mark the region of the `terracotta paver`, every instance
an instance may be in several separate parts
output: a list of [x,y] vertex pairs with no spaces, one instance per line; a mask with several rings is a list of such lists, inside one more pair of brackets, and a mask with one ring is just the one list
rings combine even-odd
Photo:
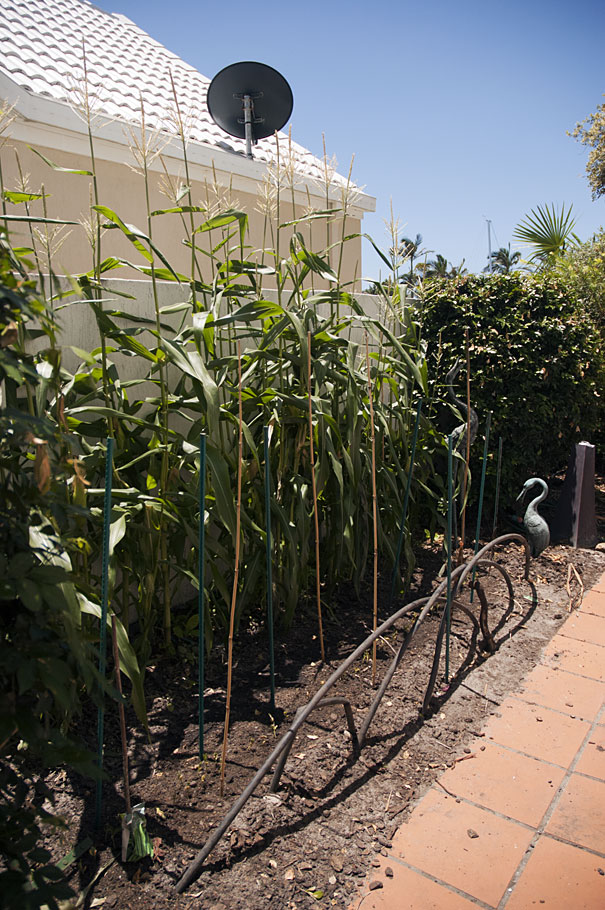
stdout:
[[598,593],[605,594],[605,571],[599,579],[592,588],[591,591]]
[[605,726],[597,726],[595,730],[591,735],[575,768],[576,772],[587,774],[605,781]]
[[605,877],[598,870],[604,871],[605,861],[594,855],[576,847],[558,842],[548,837],[543,837],[538,842],[506,906],[506,910],[527,910],[534,907],[546,910],[595,910],[605,907]]
[[605,854],[605,782],[593,780],[578,774],[572,774],[560,798],[546,829],[546,833],[556,835],[574,843]]
[[[464,910],[474,907],[526,910],[533,907],[557,910],[605,910],[605,572],[595,587],[586,594],[581,610],[571,614],[560,631],[545,648],[540,662],[520,684],[519,691],[506,698],[484,725],[483,734],[470,744],[472,758],[455,763],[431,788],[393,838],[391,851],[369,875],[362,896],[351,906],[352,910]],[[372,880],[383,886],[369,891]]]
[[546,647],[544,651],[544,657],[546,665],[557,666],[562,669],[599,680],[605,680],[605,653],[603,647],[587,642],[579,641],[557,634]]
[[544,706],[584,720],[593,721],[605,700],[605,683],[573,674],[555,667],[549,667],[539,664],[527,676],[517,697],[526,701]]
[[[603,591],[594,588],[584,596],[580,609],[580,611],[593,614],[600,617],[605,617],[605,602],[603,599]],[[600,585],[605,588],[605,583],[601,579]]]
[[431,789],[419,804],[409,821],[400,828],[393,840],[392,854],[409,864],[493,906],[497,905],[531,840],[533,832],[515,822],[503,819],[490,812],[456,800]]
[[[360,900],[353,904],[354,909],[360,905],[360,910],[410,910],[477,910],[477,905],[444,886],[392,859],[380,857],[382,866],[371,873],[369,881],[379,881],[383,883],[383,889],[372,891]],[[386,877],[385,868],[390,868],[393,877]]]
[[490,718],[485,728],[486,738],[529,755],[568,768],[591,726],[588,722],[564,716],[545,707],[533,705],[510,696],[498,707],[497,715]]
[[605,646],[605,617],[601,617],[585,611],[581,612],[573,612],[559,630],[559,634],[564,636],[586,642],[590,642],[597,645]]
[[500,747],[494,744],[477,742],[470,745],[475,758],[458,763],[441,777],[442,784],[457,796],[465,798],[516,820],[535,826],[541,821],[565,775],[565,770],[540,761]]

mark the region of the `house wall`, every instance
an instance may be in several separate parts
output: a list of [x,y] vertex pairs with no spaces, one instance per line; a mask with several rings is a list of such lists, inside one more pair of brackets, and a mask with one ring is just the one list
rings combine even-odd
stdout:
[[[65,229],[70,233],[52,258],[52,267],[55,274],[78,275],[93,267],[93,253],[84,223],[90,218],[90,205],[93,198],[92,177],[62,173],[52,169],[22,141],[11,140],[2,149],[2,170],[5,189],[20,189],[25,174],[30,192],[46,192],[47,216],[80,222]],[[238,187],[236,179],[232,190],[227,186],[216,187],[211,167],[203,172],[196,166],[196,179],[191,181],[193,204],[207,206],[212,214],[230,207],[245,211],[249,217],[246,255],[272,245],[270,224],[260,212],[260,197]],[[147,213],[144,178],[126,164],[97,158],[96,165],[99,202],[117,213],[123,221],[136,226],[147,233]],[[171,214],[152,218],[153,240],[176,271],[190,275],[191,253],[182,243],[187,231],[179,215]],[[361,229],[361,217],[347,217],[343,232],[342,218],[338,216],[328,229],[324,218],[299,227],[313,252],[319,252],[339,237],[359,233]],[[101,247],[103,259],[113,256],[142,265],[148,264],[120,230],[103,231]],[[345,243],[341,266],[341,280],[361,286],[361,239],[358,237]],[[90,157],[36,144],[37,150],[56,164],[66,168],[92,170]],[[159,189],[166,180],[160,160],[156,158],[149,179],[149,201],[151,210],[170,208],[174,203]],[[305,215],[306,199],[300,191],[296,192],[293,208],[291,190],[283,190],[280,211],[280,223]],[[14,222],[10,227],[13,244],[31,246],[29,228]],[[207,249],[221,240],[221,230],[196,235],[200,246]],[[280,254],[287,257],[292,227],[280,230]],[[167,163],[173,181],[178,181],[173,155]],[[43,215],[41,201],[31,202],[31,214]],[[315,209],[323,208],[325,203],[319,194],[311,200]],[[8,203],[9,213],[24,214],[23,205],[15,206]],[[134,269],[112,273],[125,277],[134,277],[138,274]],[[201,255],[199,260],[205,268],[204,278],[210,277],[206,256]],[[332,267],[337,268],[339,253],[337,247],[331,254]],[[204,215],[195,215],[197,225],[203,221]],[[48,270],[48,263],[42,261],[43,271]],[[125,146],[122,153],[133,158]],[[273,218],[274,235],[276,222]]]
[[[98,327],[90,307],[85,303],[80,303],[78,297],[68,298],[56,305],[55,313],[59,327],[58,342],[62,349],[62,364],[73,372],[80,361],[79,355],[73,351],[73,347],[89,352],[100,346]],[[151,280],[110,278],[103,282],[106,290],[103,296],[105,311],[120,310],[130,315],[123,318],[115,317],[115,321],[126,328],[135,324],[128,316],[152,318],[155,310]],[[159,281],[156,286],[161,307],[166,307],[188,301],[189,287],[175,282]],[[141,368],[140,359],[113,353],[110,359],[116,363],[122,381],[139,378],[138,372]],[[384,304],[378,296],[359,292],[356,297],[366,316],[383,321],[385,317]],[[171,325],[176,331],[183,323],[183,315],[187,324],[191,323],[191,312],[163,315],[162,322]],[[360,344],[364,345],[365,333],[360,323],[353,325],[346,335]],[[319,316],[328,317],[330,310],[329,303],[320,303],[316,308]],[[144,333],[139,336],[143,344],[154,344],[153,339]],[[273,290],[267,290],[266,299],[277,300],[277,293]],[[62,278],[61,289],[69,290],[69,282]],[[412,307],[416,302],[410,297],[409,303]],[[342,315],[349,315],[350,311],[345,308]],[[42,338],[38,344],[42,345],[46,342]],[[375,346],[370,339],[370,348]],[[244,338],[243,347],[245,352],[246,346]]]

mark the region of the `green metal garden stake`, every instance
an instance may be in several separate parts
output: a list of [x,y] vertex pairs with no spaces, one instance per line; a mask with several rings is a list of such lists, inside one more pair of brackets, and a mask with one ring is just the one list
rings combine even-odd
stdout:
[[445,677],[446,683],[449,683],[450,645],[451,617],[451,585],[452,563],[452,524],[453,502],[453,434],[448,437],[448,502],[447,525],[448,542],[447,545],[447,584],[446,607],[446,660]]
[[[486,473],[490,431],[492,413],[490,410],[486,419],[485,436],[479,498],[477,522],[474,549],[474,554],[476,557],[479,547],[479,542],[482,514]],[[472,604],[474,595],[475,567],[473,570],[471,584],[471,590],[470,601]]]
[[494,538],[496,534],[498,511],[499,504],[500,482],[501,474],[502,454],[503,442],[502,437],[499,438],[496,484],[494,508],[494,514],[492,530],[492,538]]
[[200,452],[199,473],[199,510],[198,547],[198,682],[198,730],[199,758],[203,762],[204,754],[204,715],[205,635],[205,607],[204,598],[205,576],[205,495],[206,473],[206,434],[200,434],[199,447]]
[[395,590],[399,573],[400,560],[404,536],[411,485],[414,466],[416,446],[417,441],[422,404],[422,399],[420,399],[417,406],[417,409],[410,456],[410,460],[403,505],[397,549],[390,593],[389,598],[389,607],[395,596]]
[[[99,673],[102,679],[106,676],[106,633],[108,606],[108,574],[112,495],[112,474],[114,439],[107,436],[106,447],[105,483],[103,518],[101,609],[101,617],[99,655]],[[104,731],[104,709],[103,694],[101,694],[101,702],[98,709],[98,742],[97,765],[100,775],[103,769]],[[96,786],[95,827],[99,827],[101,822],[102,802],[102,779],[99,775]]]
[[274,655],[274,633],[272,591],[272,549],[270,505],[271,501],[271,478],[269,452],[270,440],[269,427],[264,425],[265,482],[266,543],[266,565],[267,587],[267,614],[269,645],[270,679],[271,694],[270,701],[270,709],[275,712],[275,678]]

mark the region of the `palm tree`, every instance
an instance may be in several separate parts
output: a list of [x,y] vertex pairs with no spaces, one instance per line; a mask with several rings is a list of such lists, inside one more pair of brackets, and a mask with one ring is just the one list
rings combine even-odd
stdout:
[[435,259],[426,262],[417,266],[417,270],[423,280],[438,278],[455,278],[467,274],[467,270],[464,267],[464,258],[458,266],[449,266],[448,260],[442,254],[437,254]]
[[446,258],[440,254],[436,254],[436,258],[425,263],[421,268],[425,279],[430,278],[435,278],[439,277],[444,278],[448,277],[448,262]]
[[421,234],[417,234],[414,240],[407,237],[401,237],[399,251],[402,258],[410,260],[409,278],[412,279],[414,266],[414,260],[422,252],[420,248],[423,238]]
[[572,205],[566,210],[564,203],[559,213],[555,210],[555,206],[538,206],[529,213],[519,224],[513,233],[513,238],[529,244],[534,250],[528,262],[536,262],[539,268],[547,268],[554,264],[555,260],[564,253],[568,246],[580,242],[578,237],[573,231],[575,220],[572,216]]
[[465,257],[458,266],[452,266],[449,272],[448,278],[449,277],[451,278],[460,277],[468,274],[468,270],[464,267]]
[[514,270],[514,266],[518,263],[521,257],[521,253],[517,251],[511,253],[510,243],[507,248],[503,247],[491,252],[491,262],[482,270],[485,272],[490,272],[504,274],[508,274]]

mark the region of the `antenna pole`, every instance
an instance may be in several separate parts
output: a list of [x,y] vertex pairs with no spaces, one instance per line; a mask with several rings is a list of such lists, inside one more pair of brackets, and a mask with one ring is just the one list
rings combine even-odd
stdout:
[[488,239],[488,268],[490,275],[493,271],[493,267],[491,245],[491,220],[486,219],[487,223]]
[[253,107],[251,95],[245,93],[243,97],[244,121],[245,129],[246,155],[249,159],[253,159],[252,151],[253,129]]

